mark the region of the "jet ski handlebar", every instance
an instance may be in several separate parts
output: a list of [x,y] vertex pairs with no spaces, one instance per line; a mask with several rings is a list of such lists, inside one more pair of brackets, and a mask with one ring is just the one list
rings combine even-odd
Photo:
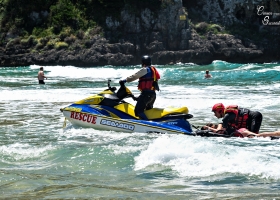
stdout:
[[131,97],[134,101],[138,101],[138,97],[136,97],[132,94],[130,94],[129,97]]
[[[117,92],[116,93],[119,99],[123,99],[129,97],[130,97],[135,101],[136,101],[139,99],[133,95],[130,90],[126,87],[124,82],[119,82],[120,86],[121,86]],[[111,87],[110,82],[111,84],[111,79],[109,79],[107,83],[109,90],[115,93],[115,91],[118,89],[115,87]]]
[[109,79],[107,83],[108,87],[110,91],[114,92],[118,89],[115,87],[111,87],[110,83],[111,81],[111,79]]

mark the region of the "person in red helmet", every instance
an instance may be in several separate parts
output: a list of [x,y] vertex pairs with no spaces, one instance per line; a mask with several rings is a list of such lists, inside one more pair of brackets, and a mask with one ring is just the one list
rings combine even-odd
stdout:
[[252,111],[246,108],[242,108],[236,105],[230,105],[226,107],[221,103],[217,103],[212,107],[212,111],[217,118],[222,118],[222,127],[220,131],[218,132],[223,133],[225,133],[231,135],[233,135],[239,137],[238,134],[238,130],[242,128],[246,128],[247,130],[252,132],[258,134],[261,126],[262,120],[262,115],[260,112],[256,111]]

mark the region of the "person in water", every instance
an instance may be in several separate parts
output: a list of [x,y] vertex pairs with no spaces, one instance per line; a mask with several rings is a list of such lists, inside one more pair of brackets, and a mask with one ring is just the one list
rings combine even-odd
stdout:
[[254,132],[252,133],[258,134],[261,126],[262,120],[262,115],[260,112],[256,111],[252,111],[248,109],[239,107],[240,106],[234,105],[230,105],[226,107],[221,103],[217,103],[212,107],[212,111],[217,118],[222,118],[222,128],[218,132],[222,134],[225,133],[229,135],[235,134],[239,133],[235,131],[245,127],[248,131]]
[[44,74],[44,71],[43,67],[40,67],[40,69],[38,73],[38,78],[39,84],[45,84],[44,79],[48,79],[47,78]]
[[239,134],[240,133],[243,137],[279,137],[280,135],[280,131],[268,132],[264,132],[257,134],[250,131],[244,128],[237,130]]
[[[233,135],[235,136],[238,137],[250,137],[248,138],[255,137],[279,137],[280,135],[280,131],[269,132],[265,132],[259,133],[257,134],[252,132],[245,128],[241,128],[235,131],[237,132]],[[217,124],[219,125],[212,123],[207,123],[206,125],[201,128],[201,130],[210,130],[211,132],[218,133],[221,131],[222,131],[222,124]]]
[[136,117],[137,116],[141,119],[148,120],[144,112],[146,110],[152,109],[154,103],[156,99],[156,94],[155,90],[159,91],[158,81],[160,78],[160,76],[157,70],[154,66],[150,66],[152,62],[151,59],[148,55],[144,55],[142,58],[141,63],[142,61],[142,67],[139,71],[125,79],[119,81],[121,85],[122,84],[127,82],[131,82],[137,79],[139,79],[138,88],[141,92],[140,96],[138,97],[134,112],[135,112]]
[[212,76],[209,72],[209,70],[206,70],[204,77],[207,78],[212,78]]

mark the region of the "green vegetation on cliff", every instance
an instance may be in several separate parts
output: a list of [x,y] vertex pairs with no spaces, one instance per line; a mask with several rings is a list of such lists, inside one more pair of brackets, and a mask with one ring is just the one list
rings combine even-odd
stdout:
[[[162,5],[162,1],[156,0],[115,0],[113,1],[99,0],[29,0],[0,0],[0,45],[6,43],[10,40],[18,37],[27,40],[31,35],[35,36],[38,40],[41,38],[46,38],[45,41],[38,41],[42,47],[43,43],[51,45],[54,41],[48,42],[53,38],[60,38],[60,40],[69,37],[68,40],[72,40],[77,37],[83,37],[88,31],[92,34],[100,34],[102,29],[101,27],[104,27],[106,17],[111,16],[116,19],[120,18],[121,12],[125,4],[132,13],[140,13],[141,9],[148,7],[154,11],[157,11]],[[63,46],[67,46],[64,43]]]

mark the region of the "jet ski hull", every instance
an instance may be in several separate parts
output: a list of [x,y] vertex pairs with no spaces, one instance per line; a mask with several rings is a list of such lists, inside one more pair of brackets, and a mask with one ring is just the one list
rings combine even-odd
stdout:
[[124,132],[133,133],[131,132],[152,133],[157,133],[180,134],[186,134],[193,135],[190,124],[187,120],[183,119],[174,119],[163,121],[149,121],[137,119],[130,116],[124,113],[119,112],[115,113],[111,112],[109,107],[103,106],[81,105],[73,104],[69,106],[62,109],[63,114],[68,121],[75,126],[98,129],[99,130],[107,130]]
[[153,108],[145,111],[145,115],[150,120],[142,120],[136,116],[134,111],[135,107],[131,104],[124,101],[123,98],[132,98],[137,100],[128,88],[126,88],[123,83],[116,93],[116,88],[110,86],[110,80],[108,80],[108,89],[107,89],[100,93],[78,101],[70,105],[60,109],[66,119],[76,126],[92,128],[102,130],[107,130],[133,133],[131,132],[152,133],[156,133],[183,134],[194,135],[192,132],[191,126],[187,119],[194,117],[190,114],[188,114],[188,108],[186,107],[175,108],[171,107],[165,108]]

